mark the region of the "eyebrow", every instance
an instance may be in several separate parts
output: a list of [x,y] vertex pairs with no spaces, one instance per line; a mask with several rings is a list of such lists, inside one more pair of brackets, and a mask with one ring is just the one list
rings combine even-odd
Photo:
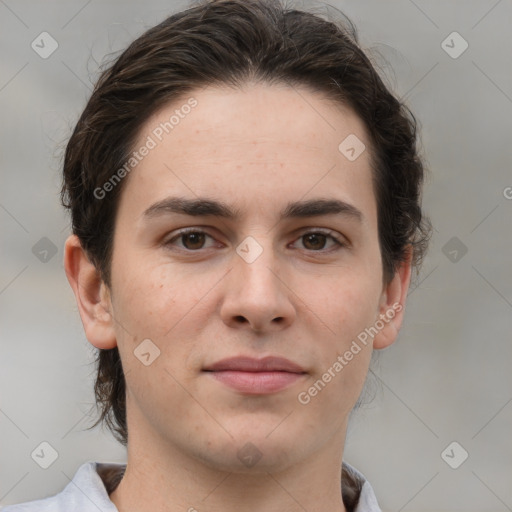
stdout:
[[[234,208],[223,202],[204,197],[200,197],[192,199],[181,197],[168,197],[152,205],[144,211],[143,218],[148,219],[170,214],[180,214],[192,216],[213,216],[235,221],[242,217],[242,213],[239,208]],[[280,220],[295,218],[303,218],[337,214],[349,217],[361,222],[363,218],[362,212],[354,206],[344,201],[337,199],[320,199],[289,202],[280,214]]]

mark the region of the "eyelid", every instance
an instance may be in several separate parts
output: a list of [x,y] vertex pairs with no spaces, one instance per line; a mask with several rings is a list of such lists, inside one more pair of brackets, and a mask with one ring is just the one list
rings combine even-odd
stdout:
[[[172,236],[168,238],[166,237],[163,242],[163,246],[168,246],[172,241],[180,239],[180,237],[189,233],[197,233],[204,234],[210,238],[215,240],[215,237],[208,232],[205,228],[198,226],[196,227],[188,227],[182,228],[176,231]],[[177,248],[183,251],[192,253],[201,251],[201,248],[195,251],[187,249]]]
[[[350,246],[350,242],[342,235],[336,231],[328,228],[314,227],[308,227],[302,228],[294,232],[294,239],[293,243],[306,234],[321,234],[331,238],[336,245],[338,249]],[[168,239],[164,240],[163,245],[165,246],[169,245],[173,241],[188,233],[199,233],[203,234],[215,240],[215,237],[209,233],[206,229],[200,226],[196,227],[187,227],[179,229],[173,236]],[[332,249],[310,250],[304,249],[308,252],[321,254],[331,252],[334,250]],[[204,249],[193,250],[177,248],[180,250],[191,253],[198,252]]]
[[299,237],[309,233],[319,233],[330,236],[337,241],[345,245],[349,244],[348,240],[340,233],[334,230],[328,228],[314,227],[310,227],[306,228],[302,228],[298,231],[296,236]]

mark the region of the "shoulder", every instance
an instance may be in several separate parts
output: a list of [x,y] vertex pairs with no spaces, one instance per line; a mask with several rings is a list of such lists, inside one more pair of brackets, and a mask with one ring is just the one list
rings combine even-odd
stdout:
[[343,500],[348,511],[355,512],[381,512],[373,489],[371,485],[364,475],[355,468],[347,463],[343,462],[342,469],[342,486]]
[[99,508],[103,512],[117,512],[115,505],[110,501],[107,490],[98,470],[110,471],[114,468],[122,469],[124,466],[120,464],[110,464],[94,462],[86,462],[79,467],[73,478],[62,491],[55,495],[40,499],[8,506],[1,509],[2,512],[70,512],[74,511],[87,512],[97,512]]

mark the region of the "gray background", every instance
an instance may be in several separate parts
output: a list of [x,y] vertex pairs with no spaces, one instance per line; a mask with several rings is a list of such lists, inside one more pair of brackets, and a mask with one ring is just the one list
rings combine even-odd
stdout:
[[[512,72],[512,4],[510,0],[468,1],[332,1],[349,16],[358,27],[362,45],[369,50],[390,85],[410,106],[422,123],[422,144],[431,172],[425,191],[424,205],[435,227],[431,248],[416,287],[410,291],[405,325],[397,342],[382,353],[374,369],[378,385],[375,399],[352,418],[344,457],[371,481],[383,511],[512,511],[512,456],[511,315],[512,311],[511,246],[512,179],[511,166]],[[107,53],[121,50],[140,33],[188,3],[151,0],[134,2],[0,0],[1,72],[0,76],[1,132],[1,174],[0,203],[1,243],[0,288],[1,341],[0,370],[0,503],[5,505],[56,494],[67,484],[80,464],[88,460],[125,462],[125,451],[105,430],[83,430],[92,423],[93,348],[85,338],[73,296],[63,271],[63,245],[70,226],[58,201],[60,152],[88,97],[100,63]],[[30,454],[45,440],[58,452],[58,459],[46,470],[36,464]],[[30,45],[42,31],[48,31],[60,46],[45,60]],[[470,46],[455,59],[442,48],[443,41],[456,30]],[[460,444],[448,453],[452,466],[466,450],[470,457],[455,470],[440,455],[453,440]],[[463,48],[461,39],[448,39],[452,53]]]

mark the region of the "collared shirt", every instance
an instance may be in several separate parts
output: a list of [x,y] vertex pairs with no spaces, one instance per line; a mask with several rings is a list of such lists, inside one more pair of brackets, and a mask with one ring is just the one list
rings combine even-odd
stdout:
[[[9,506],[2,508],[2,512],[119,512],[114,503],[110,500],[109,495],[119,483],[125,471],[126,464],[114,463],[86,462],[78,468],[71,482],[58,494],[45,498]],[[355,505],[345,504],[348,512],[381,512],[371,485],[361,473],[347,463],[343,463],[344,473],[350,475],[357,484],[354,488],[352,501]]]

